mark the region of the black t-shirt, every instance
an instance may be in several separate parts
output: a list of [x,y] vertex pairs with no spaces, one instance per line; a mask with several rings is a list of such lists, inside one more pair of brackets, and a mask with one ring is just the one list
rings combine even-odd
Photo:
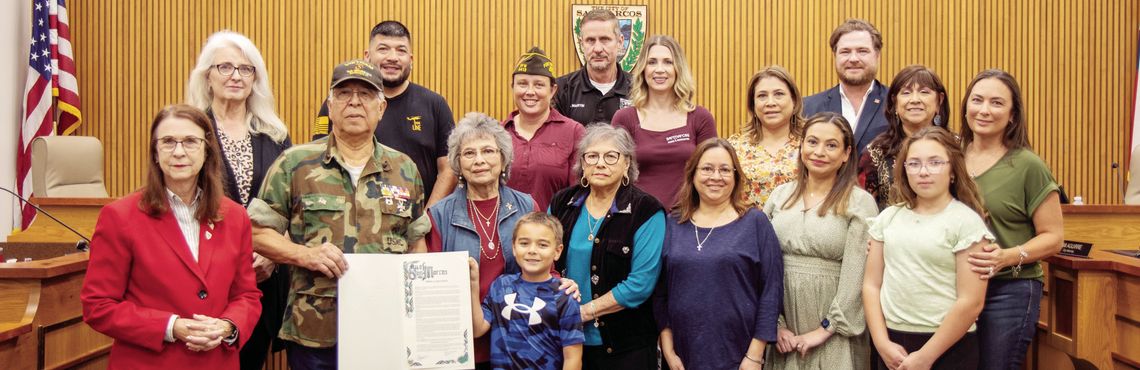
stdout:
[[556,81],[558,88],[555,98],[554,106],[561,114],[585,125],[596,122],[610,122],[617,110],[631,105],[628,97],[631,83],[630,76],[618,67],[618,76],[614,86],[610,91],[603,95],[589,80],[588,73],[585,67],[572,73],[559,77]]
[[[380,143],[399,151],[410,157],[415,163],[422,178],[425,191],[429,195],[433,188],[439,171],[436,160],[440,157],[446,157],[448,152],[447,139],[455,125],[451,110],[443,97],[417,84],[411,83],[401,95],[387,99],[388,105],[376,129],[376,135]],[[327,135],[333,124],[328,117],[327,100],[322,105],[314,127],[314,140]]]

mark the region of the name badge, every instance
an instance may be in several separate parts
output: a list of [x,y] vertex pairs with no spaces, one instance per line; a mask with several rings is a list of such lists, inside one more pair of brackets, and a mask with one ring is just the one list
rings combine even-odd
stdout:
[[1083,242],[1065,240],[1060,254],[1074,257],[1087,258],[1092,248],[1092,244]]

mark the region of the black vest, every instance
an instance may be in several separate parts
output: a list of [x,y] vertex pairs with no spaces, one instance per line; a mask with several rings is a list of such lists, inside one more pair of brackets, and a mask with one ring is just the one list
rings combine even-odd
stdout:
[[[663,210],[661,204],[652,196],[633,186],[621,186],[615,195],[614,205],[600,225],[594,240],[594,247],[590,260],[592,299],[601,297],[627,278],[630,272],[636,231],[656,213]],[[652,297],[637,307],[606,315],[598,319],[600,333],[607,352],[613,353],[655,345],[658,335],[653,313]],[[550,204],[551,214],[559,219],[564,229],[563,243],[569,245],[572,229],[584,207],[582,202],[589,193],[587,188],[572,186],[556,193]],[[566,277],[567,246],[556,263],[556,268]],[[590,326],[594,323],[583,323]]]

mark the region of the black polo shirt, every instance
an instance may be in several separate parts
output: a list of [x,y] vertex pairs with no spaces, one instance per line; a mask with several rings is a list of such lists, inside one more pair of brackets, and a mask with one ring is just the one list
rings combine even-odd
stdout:
[[596,122],[610,122],[616,111],[632,105],[629,99],[631,80],[630,76],[619,67],[617,79],[613,88],[607,93],[603,95],[590,81],[585,66],[579,70],[560,77],[556,81],[558,88],[555,98],[554,106],[561,114],[585,125]]

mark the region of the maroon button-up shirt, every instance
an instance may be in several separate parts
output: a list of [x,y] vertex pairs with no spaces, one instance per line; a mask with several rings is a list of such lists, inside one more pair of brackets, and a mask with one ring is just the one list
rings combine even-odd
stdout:
[[514,118],[519,114],[517,110],[511,113],[504,123],[505,129],[511,133],[514,152],[514,156],[507,185],[513,189],[532,195],[538,207],[536,210],[546,210],[554,193],[566,187],[577,184],[578,175],[572,168],[576,161],[575,148],[585,132],[583,125],[562,115],[557,110],[551,109],[547,119],[529,141],[525,139],[516,132]]

